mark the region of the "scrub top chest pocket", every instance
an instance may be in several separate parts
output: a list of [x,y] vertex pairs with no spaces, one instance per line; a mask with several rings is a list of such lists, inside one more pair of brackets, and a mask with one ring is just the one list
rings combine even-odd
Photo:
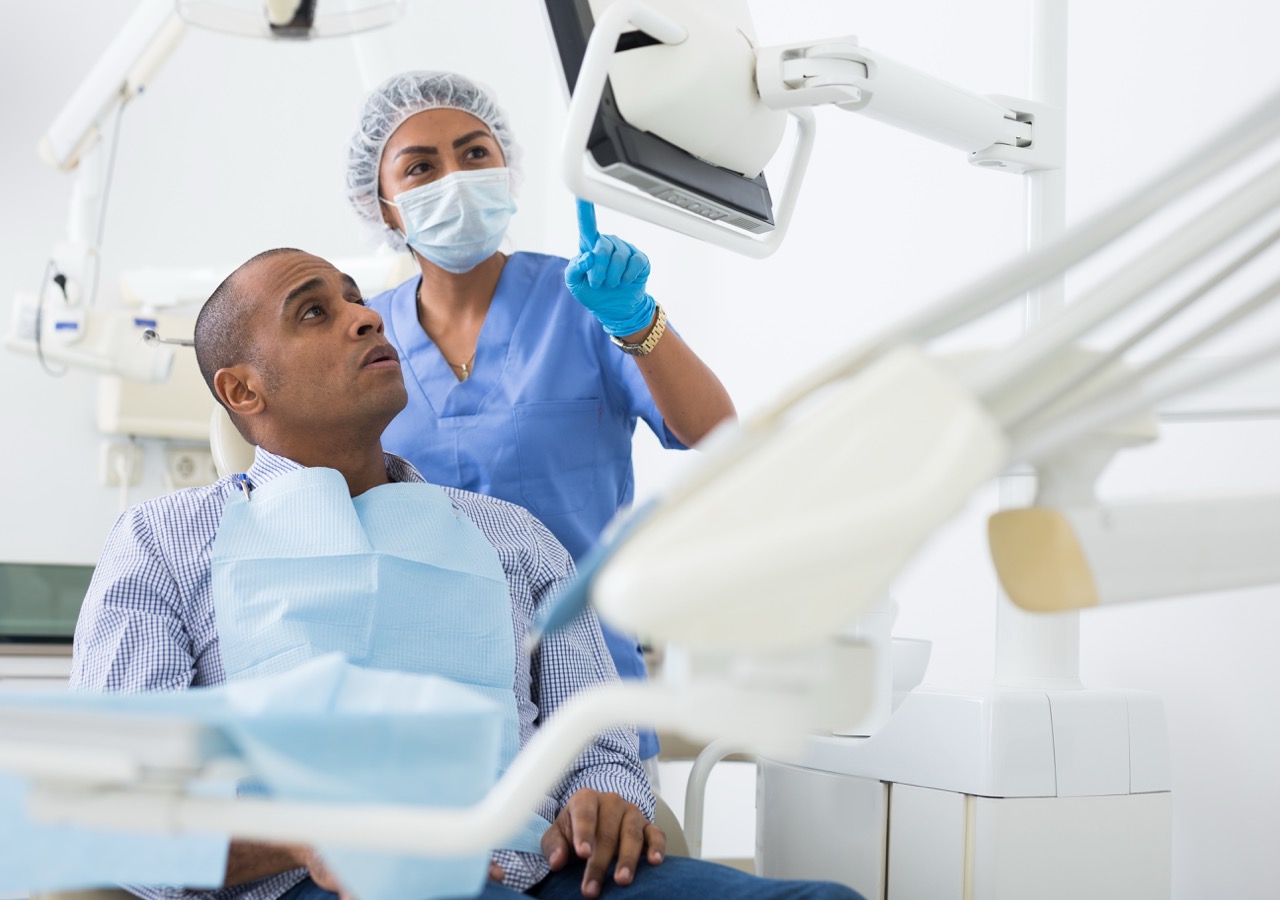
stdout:
[[521,494],[527,508],[540,517],[562,515],[580,510],[590,502],[598,461],[599,432],[602,404],[598,398],[567,401],[544,401],[514,404],[514,416],[519,455]]

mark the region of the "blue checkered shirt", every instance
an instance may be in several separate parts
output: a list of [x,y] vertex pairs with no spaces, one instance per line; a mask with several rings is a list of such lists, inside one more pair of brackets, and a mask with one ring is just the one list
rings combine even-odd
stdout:
[[[211,595],[210,552],[232,482],[229,476],[207,486],[180,491],[130,507],[117,521],[107,541],[84,602],[75,632],[71,680],[72,688],[99,691],[165,690],[219,684],[225,680]],[[532,659],[521,647],[535,615],[573,573],[572,559],[550,532],[526,510],[507,502],[456,489],[443,488],[456,507],[473,521],[497,551],[509,584],[516,650],[515,692],[522,747],[568,697],[584,687],[618,677],[594,616],[582,617],[572,626],[547,638]],[[554,792],[538,804],[537,812],[551,821],[573,792],[584,787],[620,794],[652,818],[654,801],[638,759],[635,729],[615,728],[601,732],[574,763]],[[305,869],[294,869],[245,884],[204,892],[178,888],[130,887],[140,897],[218,900],[275,900],[308,875]],[[506,871],[505,884],[524,891],[548,874],[547,862],[539,855],[500,850],[494,856]],[[259,449],[247,476],[255,486],[300,468],[300,464]],[[394,482],[423,482],[421,475],[404,459],[386,454],[387,473]]]

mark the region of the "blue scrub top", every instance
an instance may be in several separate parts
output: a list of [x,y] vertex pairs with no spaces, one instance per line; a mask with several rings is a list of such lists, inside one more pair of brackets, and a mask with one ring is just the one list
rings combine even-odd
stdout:
[[[430,482],[466,489],[522,505],[538,517],[578,561],[596,543],[606,523],[633,498],[632,438],[637,420],[644,419],[666,449],[685,449],[666,428],[635,363],[611,343],[595,317],[572,297],[564,283],[565,258],[517,252],[507,259],[480,331],[469,378],[460,382],[419,323],[416,300],[419,275],[367,301],[384,319],[385,335],[400,353],[409,402],[383,433],[383,448],[409,460]],[[635,641],[605,629],[605,638],[621,676],[641,677],[645,670]],[[656,753],[656,739],[649,754],[642,734],[641,757]]]

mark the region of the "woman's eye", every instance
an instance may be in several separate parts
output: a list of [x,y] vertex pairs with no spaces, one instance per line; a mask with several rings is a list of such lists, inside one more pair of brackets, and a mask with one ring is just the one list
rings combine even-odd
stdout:
[[486,147],[476,146],[475,147],[469,148],[466,154],[467,158],[472,159],[483,159],[489,155]]
[[411,177],[423,174],[429,170],[429,164],[425,162],[418,162],[410,166],[406,171],[405,175]]

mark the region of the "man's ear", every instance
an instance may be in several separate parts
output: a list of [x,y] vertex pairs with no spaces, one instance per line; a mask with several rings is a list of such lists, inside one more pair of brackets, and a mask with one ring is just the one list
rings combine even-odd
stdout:
[[265,398],[259,388],[260,381],[257,372],[247,365],[242,364],[220,369],[214,374],[213,381],[214,391],[225,407],[236,416],[251,417],[261,413],[266,407]]

